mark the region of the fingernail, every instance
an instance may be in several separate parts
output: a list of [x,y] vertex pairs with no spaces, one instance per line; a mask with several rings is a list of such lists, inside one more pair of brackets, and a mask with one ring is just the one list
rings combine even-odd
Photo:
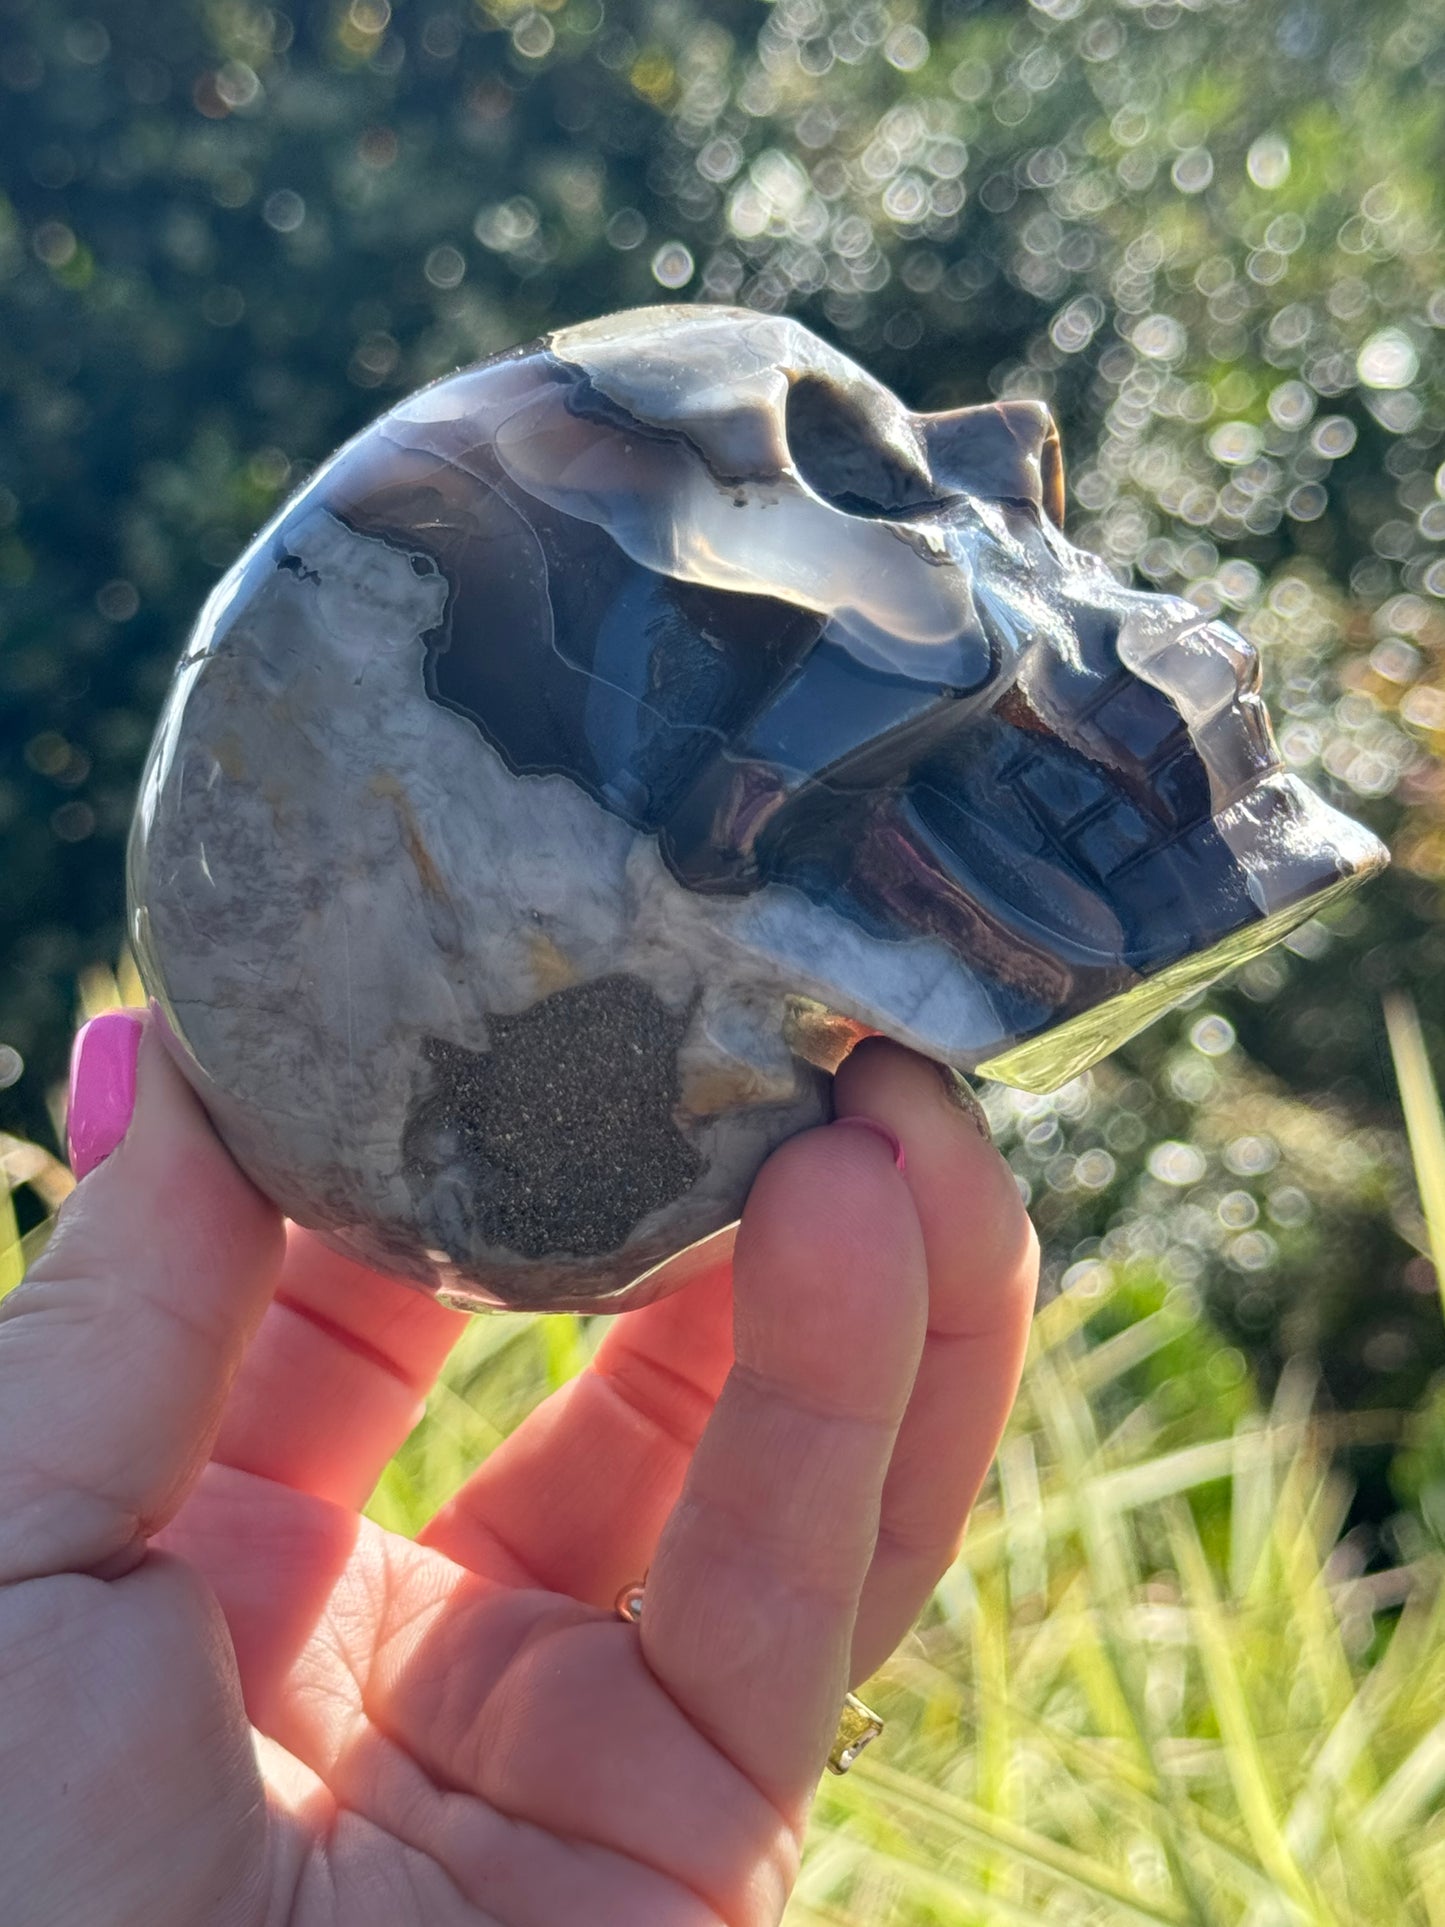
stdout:
[[895,1134],[885,1126],[871,1117],[859,1115],[851,1115],[834,1120],[834,1126],[852,1126],[870,1131],[887,1145],[891,1152],[897,1169],[901,1173],[906,1170],[906,1159],[903,1146]]
[[126,1134],[135,1103],[137,1058],[143,1023],[139,1012],[115,1009],[90,1020],[77,1035],[71,1055],[67,1128],[72,1169],[81,1180],[116,1149]]
[[969,1119],[986,1143],[993,1143],[992,1133],[987,1114],[973,1089],[961,1073],[946,1065],[938,1065],[946,1095],[951,1105]]

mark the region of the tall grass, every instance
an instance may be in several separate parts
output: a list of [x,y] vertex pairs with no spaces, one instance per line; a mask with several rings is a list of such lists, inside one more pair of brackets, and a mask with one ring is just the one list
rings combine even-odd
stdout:
[[[1306,1371],[1289,1371],[1266,1406],[1189,1297],[1139,1273],[1093,1266],[1039,1312],[1020,1403],[963,1549],[917,1629],[867,1692],[888,1718],[886,1735],[846,1778],[824,1783],[789,1923],[822,1927],[1135,1927],[1445,1927],[1445,1588],[1436,1556],[1363,1575],[1341,1535],[1350,1498],[1337,1450],[1387,1421],[1320,1415]],[[435,1390],[423,1420],[381,1479],[369,1511],[389,1527],[412,1532],[541,1397],[582,1368],[598,1332],[584,1320],[506,1315],[472,1322]],[[1445,1128],[1412,1013],[1397,1006],[1390,1021],[1425,1212],[1437,1253],[1445,1249]],[[65,1172],[35,1147],[0,1141],[0,1287],[15,1280],[24,1261],[8,1193],[27,1184],[52,1208],[66,1188]]]
[[1385,998],[1385,1017],[1429,1245],[1439,1287],[1445,1304],[1445,1119],[1415,1006],[1407,996],[1393,992]]

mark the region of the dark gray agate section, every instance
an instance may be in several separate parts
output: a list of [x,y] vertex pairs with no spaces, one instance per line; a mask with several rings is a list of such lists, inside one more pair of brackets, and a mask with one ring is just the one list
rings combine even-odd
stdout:
[[1065,540],[1059,440],[1041,404],[1011,403],[922,417],[795,323],[728,309],[658,307],[579,326],[440,382],[403,402],[335,456],[216,587],[178,669],[138,803],[131,853],[132,927],[145,983],[168,1015],[185,1066],[238,1160],[290,1214],[350,1252],[461,1304],[618,1309],[656,1291],[653,1266],[733,1219],[765,1154],[828,1112],[827,1072],[856,1037],[881,1032],[952,1066],[1048,1089],[1379,865],[1381,847],[1280,768],[1248,643],[1182,600],[1134,592]]

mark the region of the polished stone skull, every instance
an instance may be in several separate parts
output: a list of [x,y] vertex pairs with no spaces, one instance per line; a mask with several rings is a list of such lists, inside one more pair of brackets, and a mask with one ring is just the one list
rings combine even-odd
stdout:
[[1044,406],[1022,401],[921,416],[796,323],[728,308],[638,309],[572,329],[439,382],[398,405],[328,463],[217,586],[180,665],[142,789],[130,856],[135,948],[189,1073],[242,1166],[292,1215],[344,1249],[460,1304],[617,1309],[650,1296],[659,1261],[732,1220],[765,1153],[828,1112],[828,1072],[858,1037],[880,1032],[953,1067],[1048,1090],[1229,965],[1255,953],[1384,860],[1377,842],[1280,769],[1248,643],[1183,600],[1134,591],[1065,540],[1059,440]]

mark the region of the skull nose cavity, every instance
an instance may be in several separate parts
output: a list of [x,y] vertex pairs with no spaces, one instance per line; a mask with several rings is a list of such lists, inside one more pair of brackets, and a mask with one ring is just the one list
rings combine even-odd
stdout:
[[1065,511],[1064,469],[1058,428],[1046,404],[1036,401],[1012,400],[919,417],[935,482],[942,488],[997,499],[1027,499],[1043,510],[1054,524],[1062,529]]

